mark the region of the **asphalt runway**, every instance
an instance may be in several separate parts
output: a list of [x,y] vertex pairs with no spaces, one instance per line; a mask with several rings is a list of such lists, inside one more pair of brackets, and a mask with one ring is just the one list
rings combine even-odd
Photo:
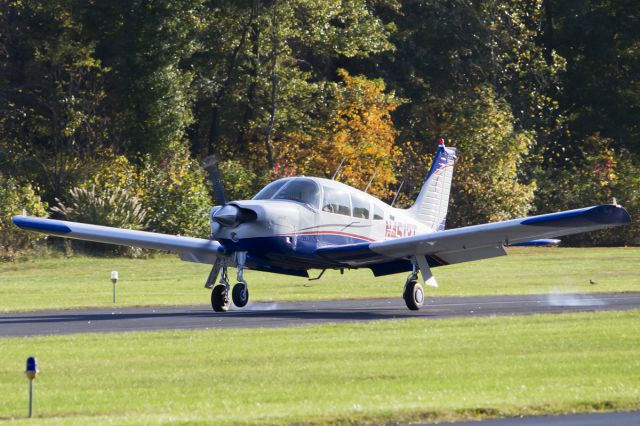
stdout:
[[634,293],[590,294],[558,294],[515,296],[447,297],[427,299],[421,311],[409,311],[401,298],[385,299],[267,303],[251,303],[243,309],[233,309],[226,313],[214,313],[208,305],[190,306],[121,308],[45,311],[11,314],[0,314],[0,337],[102,332],[146,331],[172,329],[240,328],[279,327],[314,324],[370,321],[407,318],[436,319],[459,317],[526,315],[533,314],[640,309],[640,292]]

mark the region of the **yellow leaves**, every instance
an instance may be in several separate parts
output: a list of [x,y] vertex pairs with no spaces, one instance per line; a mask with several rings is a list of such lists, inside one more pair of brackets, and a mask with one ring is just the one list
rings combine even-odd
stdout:
[[403,151],[394,145],[397,134],[391,118],[391,113],[400,102],[391,94],[384,94],[385,86],[381,80],[370,80],[361,76],[351,76],[344,70],[339,70],[338,74],[343,80],[338,94],[337,105],[324,125],[313,135],[297,133],[290,133],[273,142],[277,156],[276,163],[295,163],[301,173],[331,177],[344,157],[345,161],[339,175],[340,180],[358,188],[364,189],[371,178],[375,174],[370,190],[375,196],[389,196],[389,186],[396,182],[392,166]]
[[381,196],[388,195],[388,185],[395,182],[391,159],[395,155],[394,144],[397,133],[392,122],[390,113],[396,108],[398,101],[384,94],[384,84],[378,80],[369,80],[361,76],[351,76],[344,69],[338,71],[344,82],[344,89],[340,92],[339,101],[340,106],[332,118],[332,134],[329,139],[334,141],[333,149],[339,154],[334,163],[336,168],[343,157],[347,159],[341,173],[342,179],[357,187],[364,188],[372,176],[376,176],[372,186],[372,193]]

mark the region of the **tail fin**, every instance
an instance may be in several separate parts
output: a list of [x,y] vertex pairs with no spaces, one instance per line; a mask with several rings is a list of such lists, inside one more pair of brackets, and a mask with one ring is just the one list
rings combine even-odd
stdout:
[[434,231],[440,231],[445,229],[445,225],[454,166],[456,158],[456,149],[445,147],[442,137],[439,141],[439,146],[428,174],[425,182],[413,206],[407,210],[409,214],[413,215],[417,220],[427,225]]

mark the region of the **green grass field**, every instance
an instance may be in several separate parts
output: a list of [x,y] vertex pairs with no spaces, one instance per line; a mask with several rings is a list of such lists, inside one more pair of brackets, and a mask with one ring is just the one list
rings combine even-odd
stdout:
[[[467,419],[494,416],[640,409],[640,311],[627,312],[461,319],[431,321],[417,320],[297,327],[281,329],[197,330],[142,333],[98,334],[0,339],[0,420],[21,419],[26,415],[27,381],[22,372],[27,355],[37,355],[41,371],[36,383],[36,416],[47,424],[156,424],[160,423],[219,424],[345,424]],[[120,272],[119,305],[207,304],[209,293],[202,287],[209,268],[205,265],[190,264],[164,254],[150,259],[92,258],[47,258],[0,264],[0,310],[5,312],[35,309],[112,306],[110,272],[114,268]],[[511,256],[435,269],[441,288],[428,291],[433,295],[511,294],[640,290],[639,264],[640,249],[521,249],[510,249]],[[293,300],[400,296],[405,274],[374,279],[368,270],[328,273],[319,281],[248,272],[253,300]]]
[[26,356],[37,355],[41,370],[36,383],[35,415],[51,424],[153,423],[236,424],[377,423],[391,421],[446,420],[492,416],[640,409],[640,311],[624,312],[437,320],[410,320],[268,329],[211,330],[13,338],[0,339],[0,420],[26,416],[27,382],[23,372]]
[[[203,288],[210,266],[183,262],[171,255],[158,255],[149,259],[100,258],[85,257],[31,259],[26,261],[0,264],[0,312],[41,309],[64,309],[82,307],[112,306],[111,270],[119,270],[118,306],[200,304],[209,303],[209,291]],[[640,248],[520,248],[511,250],[509,256],[433,269],[441,288],[427,290],[431,296],[516,294],[558,292],[619,292],[640,290]],[[253,301],[272,301],[382,297],[400,297],[406,274],[375,278],[368,269],[346,271],[343,277],[336,271],[328,271],[319,281],[250,271],[246,273]],[[589,279],[596,281],[596,285],[589,285]]]

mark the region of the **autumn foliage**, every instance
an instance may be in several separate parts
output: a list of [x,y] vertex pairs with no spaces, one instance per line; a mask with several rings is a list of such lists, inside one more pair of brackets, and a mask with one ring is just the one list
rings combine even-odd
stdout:
[[342,163],[336,179],[357,188],[364,189],[373,177],[369,192],[380,197],[388,197],[390,185],[396,182],[393,166],[395,158],[401,155],[401,149],[394,145],[397,133],[390,115],[401,102],[391,93],[385,93],[385,86],[383,80],[371,80],[361,76],[353,76],[343,69],[338,71],[343,83],[337,88],[336,105],[329,114],[326,127],[318,129],[315,134],[289,133],[276,142],[277,164],[281,175],[301,174],[331,177]]

